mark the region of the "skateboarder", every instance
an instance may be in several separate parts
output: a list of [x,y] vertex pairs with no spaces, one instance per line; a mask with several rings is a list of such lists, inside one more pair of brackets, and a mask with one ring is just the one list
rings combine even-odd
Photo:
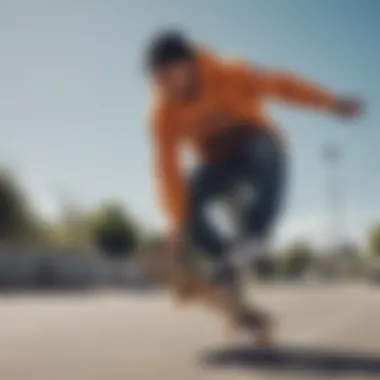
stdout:
[[[252,310],[225,294],[225,284],[236,282],[236,267],[247,263],[247,257],[264,252],[281,205],[286,178],[287,148],[285,139],[265,111],[265,103],[270,100],[281,101],[293,106],[310,108],[343,118],[352,118],[359,114],[361,103],[355,98],[339,96],[313,83],[282,70],[276,71],[266,70],[250,63],[225,59],[195,43],[179,32],[169,31],[155,36],[150,43],[146,53],[146,67],[152,86],[153,103],[150,113],[150,125],[153,142],[155,173],[160,201],[169,220],[168,237],[174,252],[180,255],[180,244],[185,239],[198,249],[214,263],[215,273],[207,280],[192,282],[184,272],[177,276],[177,283],[181,283],[181,276],[196,295],[213,305],[218,304],[225,312],[231,311],[230,316],[241,327],[264,327],[266,319],[258,309]],[[210,203],[232,192],[240,184],[255,190],[255,197],[248,198],[239,216],[241,222],[238,243],[231,241],[220,234],[210,222],[205,211]],[[196,168],[189,177],[183,168],[180,155],[183,144],[191,147],[199,161]]]

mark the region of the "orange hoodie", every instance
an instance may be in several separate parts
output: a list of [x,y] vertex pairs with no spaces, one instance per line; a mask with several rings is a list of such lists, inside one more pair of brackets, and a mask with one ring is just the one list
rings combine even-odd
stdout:
[[223,60],[203,50],[199,50],[197,57],[197,67],[199,72],[201,91],[201,95],[193,101],[184,104],[171,102],[159,96],[155,100],[151,114],[151,123],[155,156],[156,176],[159,183],[159,196],[169,218],[176,228],[185,220],[187,207],[186,184],[180,163],[179,152],[182,143],[188,144],[205,160],[207,156],[203,142],[205,138],[211,135],[225,126],[248,124],[255,128],[259,126],[276,130],[262,107],[266,99],[272,99],[289,102],[294,105],[317,108],[324,110],[331,110],[334,106],[336,99],[331,93],[314,84],[282,71],[264,71],[241,62]]

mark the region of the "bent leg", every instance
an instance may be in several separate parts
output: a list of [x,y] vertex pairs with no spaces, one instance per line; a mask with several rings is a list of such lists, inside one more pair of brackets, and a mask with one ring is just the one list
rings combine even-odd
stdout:
[[207,214],[207,207],[221,195],[233,180],[233,172],[232,168],[226,165],[216,165],[206,165],[199,168],[193,173],[189,187],[189,211],[187,223],[187,232],[190,243],[200,250],[209,258],[215,261],[222,260],[225,253],[229,247],[229,243],[227,239],[221,235],[218,231],[212,224]]
[[256,196],[254,200],[248,204],[243,213],[243,222],[244,234],[250,237],[265,238],[271,231],[275,221],[279,213],[284,193],[286,176],[286,162],[287,158],[281,143],[271,136],[264,134],[259,134],[253,141],[249,152],[247,152],[246,164],[247,166],[246,170],[250,173],[248,176],[252,180],[256,190]]

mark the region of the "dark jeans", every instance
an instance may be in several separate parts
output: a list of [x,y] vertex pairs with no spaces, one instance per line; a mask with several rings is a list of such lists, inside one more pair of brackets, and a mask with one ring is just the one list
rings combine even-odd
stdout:
[[274,136],[260,130],[249,131],[245,139],[244,147],[233,154],[212,164],[208,164],[198,167],[194,172],[190,180],[188,231],[190,242],[211,258],[218,260],[222,259],[231,246],[232,242],[222,236],[214,227],[206,215],[206,209],[211,203],[232,191],[238,184],[243,183],[253,189],[255,193],[255,197],[247,202],[239,217],[243,237],[261,238],[270,233],[279,210],[281,203],[285,181],[286,155],[280,141]]

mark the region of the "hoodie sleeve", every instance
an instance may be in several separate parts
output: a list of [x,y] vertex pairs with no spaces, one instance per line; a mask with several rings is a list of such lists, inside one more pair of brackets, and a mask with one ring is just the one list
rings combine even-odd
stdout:
[[151,130],[153,139],[154,161],[154,173],[158,186],[158,196],[165,212],[174,228],[177,228],[182,222],[184,218],[185,205],[185,181],[180,170],[179,140],[176,132],[176,126],[172,114],[163,108],[157,107],[151,114]]
[[269,70],[264,70],[252,67],[246,64],[237,62],[231,65],[230,68],[235,78],[242,83],[246,90],[250,92],[253,96],[270,98],[284,101],[297,106],[306,107],[310,107],[329,111],[334,109],[337,99],[330,91],[317,84],[285,71]]

